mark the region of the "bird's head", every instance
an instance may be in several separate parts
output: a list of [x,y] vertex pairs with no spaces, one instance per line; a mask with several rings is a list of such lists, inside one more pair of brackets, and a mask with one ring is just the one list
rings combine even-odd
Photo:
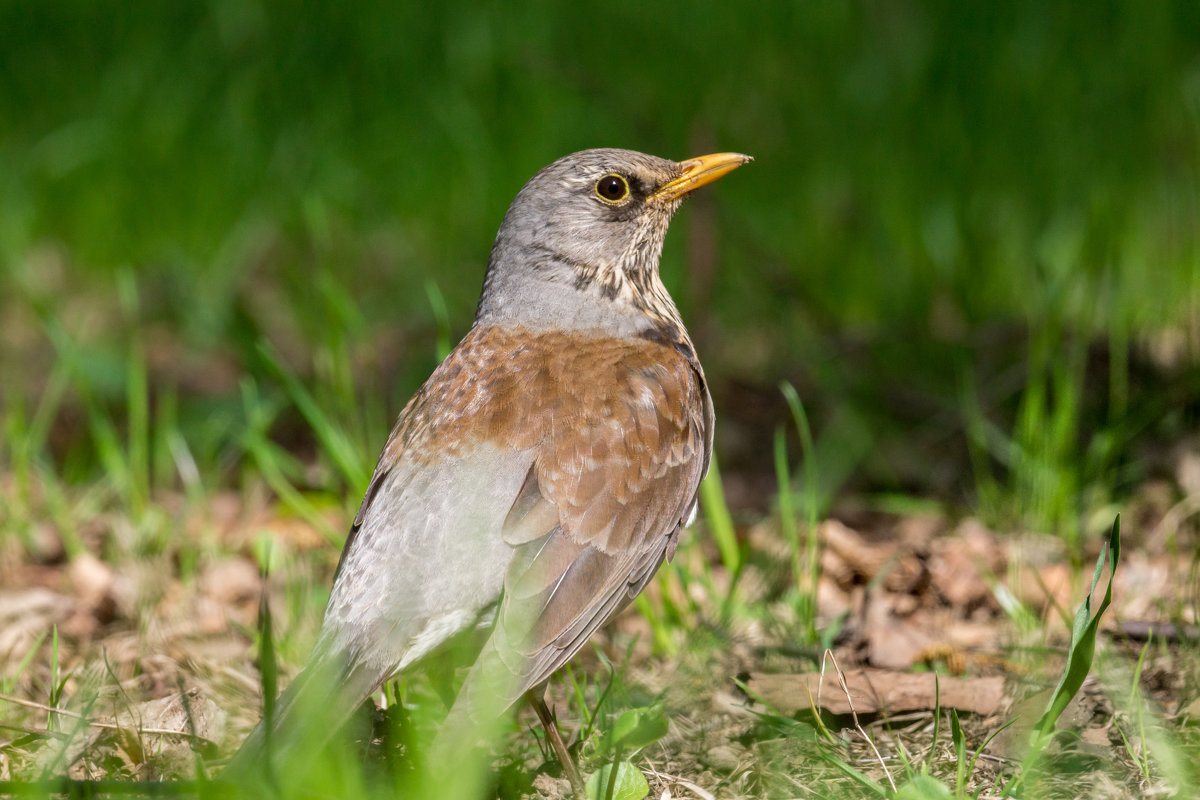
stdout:
[[669,222],[687,194],[751,160],[747,155],[722,153],[676,162],[628,150],[593,149],[566,156],[538,172],[517,195],[506,214],[493,248],[476,320],[517,322],[533,326],[611,329],[619,333],[638,327],[638,315],[678,322],[678,315],[658,276],[658,263]]

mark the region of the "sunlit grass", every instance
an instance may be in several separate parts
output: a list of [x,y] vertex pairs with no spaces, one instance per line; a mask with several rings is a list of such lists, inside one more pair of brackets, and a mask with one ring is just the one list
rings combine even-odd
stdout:
[[[907,750],[905,735],[873,723],[861,732],[831,733],[828,728],[764,712],[760,726],[742,740],[755,756],[726,786],[738,796],[787,796],[788,782],[820,780],[832,797],[973,797],[981,786],[975,772],[979,753],[993,734],[968,742],[957,716],[935,708],[934,712],[950,732],[948,742],[941,747],[935,731],[932,750]],[[306,776],[286,773],[277,777],[276,797],[313,797],[325,794],[383,797],[400,791],[404,796],[435,797],[442,783],[412,758],[421,751],[421,737],[435,730],[446,705],[418,679],[386,692],[391,710],[376,720],[375,734],[384,736],[375,756],[363,761],[362,745],[346,740],[312,763]],[[564,728],[583,767],[594,783],[607,779],[614,763],[626,770],[659,763],[653,748],[673,716],[641,695],[634,701],[626,669],[632,655],[628,650],[590,673],[571,669],[555,681],[568,700]],[[1058,693],[1052,697],[1044,724],[1034,725],[1032,754],[982,783],[1001,795],[1021,786],[1020,797],[1060,798],[1072,764],[1048,748],[1056,715],[1087,675],[1097,624],[1105,602],[1077,628]],[[1137,688],[1146,650],[1114,686],[1114,700],[1125,712],[1120,728],[1132,766],[1144,780],[1183,788],[1195,785],[1185,740],[1156,722]],[[505,723],[493,739],[497,754],[465,770],[504,795],[532,779],[526,763],[537,750],[539,735],[520,724]],[[18,675],[37,661],[45,664],[45,706],[95,714],[84,685],[64,692],[73,669],[63,668],[56,635],[35,641],[23,659]],[[742,600],[731,602],[719,591],[707,596],[692,591],[691,624],[716,624],[727,614],[733,626],[762,611]],[[681,649],[682,663],[711,660],[708,644],[665,616],[658,622]],[[157,796],[199,791],[206,796],[258,796],[255,790],[186,783],[157,785]],[[690,578],[706,588],[733,585],[719,557]],[[278,657],[267,647],[258,656],[267,695],[271,693],[273,671],[267,666]],[[884,761],[863,764],[859,736],[870,737]],[[22,785],[25,796],[46,796],[66,789],[60,784]],[[83,737],[85,728],[72,715],[64,732],[75,738]],[[286,646],[295,667],[307,647],[294,642]],[[304,603],[288,613],[316,615],[320,606]],[[879,770],[885,770],[900,789],[895,795]],[[1055,680],[1044,669],[1033,676],[1038,682]],[[280,563],[263,550],[258,557],[263,564]],[[538,760],[553,770],[553,761],[544,750]],[[361,722],[351,730],[354,736],[368,735]],[[497,756],[503,766],[496,772],[489,765]],[[804,625],[798,619],[796,633],[803,636]],[[259,640],[269,647],[274,633]],[[55,730],[45,719],[34,723]],[[1107,575],[1117,566],[1114,553]],[[47,746],[65,748],[67,740]],[[1129,779],[1113,771],[1115,781]],[[1093,582],[1093,602],[1100,599]],[[670,572],[659,579],[670,584]]]
[[[124,10],[72,2],[0,8],[0,119],[0,555],[60,571],[95,556],[118,572],[150,568],[190,589],[212,562],[249,556],[265,571],[282,608],[270,631],[233,626],[259,646],[258,664],[239,663],[218,696],[245,719],[256,678],[266,696],[302,663],[314,637],[336,553],[397,410],[467,326],[494,229],[520,184],[548,160],[581,147],[619,144],[680,158],[708,148],[746,150],[758,161],[710,195],[702,228],[685,208],[664,252],[663,271],[699,341],[721,421],[741,412],[728,385],[784,386],[766,441],[736,463],[717,436],[726,479],[739,467],[774,476],[774,517],[734,507],[714,458],[697,524],[636,607],[646,638],[557,678],[578,752],[598,792],[607,771],[661,764],[654,735],[679,714],[637,688],[627,665],[648,657],[699,683],[750,629],[784,641],[797,663],[834,640],[847,620],[819,627],[819,527],[846,492],[935,503],[938,513],[1059,538],[1081,576],[1114,510],[1153,469],[1144,455],[1183,443],[1195,428],[1200,282],[1196,8],[1184,3],[1109,8],[909,4],[892,10],[774,0],[744,8],[705,6],[636,17],[621,4],[422,7],[380,3],[302,9],[274,1]],[[897,794],[853,736],[767,712],[742,740],[748,764],[719,779],[728,796],[790,797],[821,785],[829,796],[983,796],[1017,786],[1030,798],[1067,796],[1077,763],[1059,757],[1051,713],[1036,729],[1043,760],[1030,756],[979,782],[985,736],[938,708],[942,754],[906,752],[901,734],[876,725]],[[0,774],[40,746],[16,777],[49,778],[87,729],[65,711],[98,717],[95,698],[138,693],[156,664],[118,675],[102,655],[71,652],[52,625],[7,654],[0,689],[60,711],[0,709]],[[382,763],[345,741],[304,778],[282,775],[278,797],[439,795],[408,754],[435,727],[454,679],[390,684]],[[1163,720],[1141,688],[1150,644],[1132,660],[1102,648],[1095,669],[1118,711],[1121,747],[1139,780],[1190,797],[1198,788],[1196,727]],[[1027,565],[1014,564],[1010,574],[984,577],[1022,645],[1028,683],[1055,683],[1053,640],[1072,620],[1069,607],[1037,614],[1009,588]],[[540,735],[506,722],[496,736],[497,772],[483,759],[463,767],[464,780],[494,781],[507,796],[528,791]],[[225,541],[207,511],[225,494],[265,515]],[[158,794],[222,794],[190,760]],[[1086,642],[1074,642],[1054,707],[1079,690]],[[143,597],[127,624],[147,641],[158,624]],[[754,552],[749,532],[763,524],[783,539],[781,551]],[[324,538],[323,546],[282,541],[278,527],[295,524]],[[29,785],[27,796],[87,796],[86,787]],[[1182,622],[1197,615],[1196,592],[1168,612]],[[1161,532],[1173,557],[1186,509]],[[1194,642],[1177,654],[1195,685]],[[604,36],[621,31],[618,58]]]
[[[291,29],[270,22],[294,16],[286,3],[270,2],[238,11],[220,5],[191,11],[186,26],[170,14],[137,14],[115,27],[95,8],[73,4],[3,18],[18,64],[0,83],[0,108],[12,111],[0,160],[0,294],[39,309],[58,359],[78,364],[63,401],[86,406],[95,441],[71,477],[131,469],[131,501],[145,503],[147,459],[160,464],[161,445],[146,441],[146,414],[172,392],[181,436],[203,476],[228,481],[229,452],[215,453],[198,417],[242,404],[237,386],[205,393],[163,385],[141,366],[149,328],[183,348],[232,355],[268,398],[287,397],[278,425],[301,417],[333,458],[334,475],[355,489],[394,405],[369,405],[375,397],[403,400],[466,325],[493,232],[517,187],[547,160],[585,145],[620,144],[683,157],[694,138],[754,152],[756,167],[712,194],[718,264],[707,302],[687,290],[691,254],[680,234],[668,242],[663,271],[688,315],[722,334],[704,355],[711,377],[804,378],[814,429],[863,426],[865,445],[845,449],[834,435],[819,480],[848,452],[885,480],[898,478],[897,455],[870,445],[895,431],[890,396],[903,386],[928,409],[951,405],[942,427],[971,430],[978,468],[962,482],[996,523],[1030,525],[1079,543],[1082,515],[1127,485],[1131,437],[1172,417],[1129,376],[1146,337],[1182,334],[1185,357],[1195,317],[1197,201],[1195,104],[1190,102],[1193,9],[1170,3],[1149,14],[1124,9],[1102,19],[1065,6],[970,14],[916,5],[896,29],[861,23],[858,12],[768,2],[750,12],[710,9],[700,30],[661,12],[633,26],[650,60],[601,61],[589,31],[629,28],[619,7],[530,8],[513,17],[481,4],[433,14],[373,3],[354,16],[330,9],[308,9]],[[53,311],[86,294],[110,327],[82,340]],[[383,343],[395,354],[385,365],[352,357]],[[1096,341],[1109,346],[1104,376],[1086,356]],[[363,367],[387,369],[388,384],[363,388]],[[406,47],[386,46],[372,31],[407,30]],[[987,371],[985,361],[1018,371],[1017,389]],[[696,91],[666,90],[646,75],[674,76]],[[978,412],[963,423],[962,381]],[[113,441],[131,446],[127,458],[112,457]],[[331,418],[317,423],[308,396]],[[1136,99],[1137,113],[1109,113]],[[1067,76],[1086,76],[1089,95]]]

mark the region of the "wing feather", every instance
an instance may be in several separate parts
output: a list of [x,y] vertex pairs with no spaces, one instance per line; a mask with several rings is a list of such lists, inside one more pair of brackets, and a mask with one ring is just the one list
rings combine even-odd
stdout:
[[[665,559],[673,554],[677,538],[696,501],[698,487],[709,463],[713,409],[700,371],[674,351],[663,347],[657,354],[661,362],[629,370],[608,388],[611,402],[592,401],[581,406],[606,411],[589,419],[585,410],[577,425],[560,427],[539,449],[531,471],[537,487],[528,482],[522,492],[523,514],[506,522],[505,540],[519,545],[506,575],[505,594],[497,619],[496,637],[510,650],[501,657],[515,678],[514,698],[545,680],[581,648],[593,632],[642,590]],[[534,519],[548,525],[536,540],[527,521]]]

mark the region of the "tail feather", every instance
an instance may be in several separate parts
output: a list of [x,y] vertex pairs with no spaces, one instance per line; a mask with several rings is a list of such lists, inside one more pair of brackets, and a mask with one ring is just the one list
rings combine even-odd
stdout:
[[269,718],[265,716],[235,754],[220,776],[224,780],[241,784],[272,781],[278,768],[286,766],[290,776],[306,768],[344,726],[357,709],[381,683],[381,676],[360,666],[346,668],[343,658],[326,656],[313,658],[275,703]]
[[451,797],[477,796],[485,785],[490,761],[490,755],[507,729],[510,708],[522,696],[518,689],[521,679],[501,659],[494,633],[486,642],[468,673],[450,710],[424,754],[424,764],[427,775],[443,791],[440,796]]

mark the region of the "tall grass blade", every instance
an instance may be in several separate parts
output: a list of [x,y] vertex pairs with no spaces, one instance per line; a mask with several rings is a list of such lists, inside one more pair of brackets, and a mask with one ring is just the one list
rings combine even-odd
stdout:
[[717,544],[723,566],[731,576],[731,591],[741,568],[741,556],[733,520],[727,505],[719,470],[717,457],[714,452],[708,474],[700,485],[700,499],[706,522]]

